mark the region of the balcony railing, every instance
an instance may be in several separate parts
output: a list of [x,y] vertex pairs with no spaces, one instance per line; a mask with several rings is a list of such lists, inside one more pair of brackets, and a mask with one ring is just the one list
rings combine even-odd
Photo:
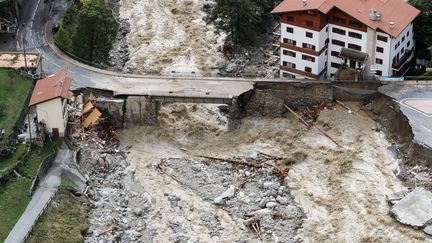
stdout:
[[414,53],[412,49],[404,53],[404,55],[400,58],[398,62],[394,63],[392,66],[393,70],[399,71],[404,65],[405,63],[409,62],[412,58]]

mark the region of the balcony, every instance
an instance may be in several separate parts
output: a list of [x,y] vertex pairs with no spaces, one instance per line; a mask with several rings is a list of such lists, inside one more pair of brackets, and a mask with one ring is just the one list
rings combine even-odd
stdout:
[[273,35],[280,36],[281,34],[281,26],[279,22],[274,28],[273,31]]
[[392,69],[396,71],[399,71],[404,68],[405,64],[410,62],[413,56],[413,54],[414,52],[412,48],[411,50],[405,52],[399,60],[400,61],[398,61],[392,65]]

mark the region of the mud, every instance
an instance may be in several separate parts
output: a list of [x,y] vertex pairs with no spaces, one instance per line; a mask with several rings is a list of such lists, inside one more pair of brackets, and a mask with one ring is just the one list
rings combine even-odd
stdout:
[[[244,118],[238,130],[227,132],[226,125],[226,117],[214,106],[186,105],[181,104],[162,106],[160,124],[154,127],[126,129],[119,135],[123,146],[132,146],[129,151],[128,158],[137,171],[136,175],[145,188],[160,201],[161,210],[171,211],[170,217],[163,216],[147,223],[152,224],[167,225],[170,218],[188,217],[171,209],[170,202],[163,197],[164,192],[180,194],[207,208],[200,208],[197,214],[192,211],[187,215],[193,219],[208,209],[225,216],[225,223],[232,224],[234,231],[222,237],[227,241],[236,241],[244,232],[237,215],[228,209],[213,206],[203,192],[210,190],[198,189],[190,184],[200,182],[177,166],[173,166],[171,161],[168,167],[175,177],[158,174],[155,168],[163,158],[177,158],[181,160],[197,161],[196,155],[203,155],[228,158],[255,157],[260,153],[270,154],[285,159],[278,161],[280,165],[289,166],[291,170],[286,180],[288,188],[307,216],[297,236],[307,242],[422,242],[431,240],[422,233],[396,223],[388,214],[389,207],[385,201],[385,195],[405,188],[392,171],[398,171],[399,160],[393,156],[390,150],[391,144],[387,141],[383,132],[379,131],[375,122],[360,110],[359,104],[353,102],[353,110],[360,113],[348,114],[344,108],[322,111],[317,123],[322,127],[342,145],[337,146],[315,129],[307,129],[291,115],[275,119],[258,116]],[[156,241],[164,241],[169,233],[159,235]],[[198,177],[209,172],[205,170],[195,170]],[[277,239],[283,243],[293,238],[289,237]],[[210,232],[202,231],[201,237],[205,239]],[[191,220],[184,227],[192,227]],[[195,168],[198,162],[191,162]],[[244,203],[238,208],[246,207]]]

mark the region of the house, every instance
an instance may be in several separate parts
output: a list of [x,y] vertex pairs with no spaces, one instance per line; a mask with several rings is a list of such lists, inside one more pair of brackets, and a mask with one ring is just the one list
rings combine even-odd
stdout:
[[400,76],[405,73],[414,59],[413,54],[415,44],[413,38],[413,21],[420,11],[401,0],[285,0],[271,12],[279,16],[280,24],[275,31],[276,39],[275,50],[280,68],[281,77],[292,78],[329,79],[339,74],[343,67],[357,72],[357,77],[370,78],[375,75],[382,76]]
[[66,66],[56,74],[37,81],[32,94],[29,105],[31,107],[35,107],[38,121],[44,123],[49,133],[55,137],[63,137],[65,134],[68,118],[67,107],[67,102],[68,94],[72,79],[67,76],[68,69]]

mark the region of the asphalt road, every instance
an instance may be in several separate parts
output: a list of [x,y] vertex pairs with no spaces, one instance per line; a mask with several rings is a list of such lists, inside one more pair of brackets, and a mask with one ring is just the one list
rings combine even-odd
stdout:
[[[380,88],[380,92],[386,95],[395,99],[400,104],[400,108],[404,115],[408,118],[414,134],[414,139],[419,143],[427,146],[432,149],[432,117],[425,111],[422,112],[422,107],[414,107],[410,105],[408,101],[418,99],[432,101],[432,85],[406,85],[390,84]],[[426,107],[423,108],[426,110]]]
[[48,204],[60,185],[61,181],[61,166],[72,159],[73,154],[70,150],[60,149],[57,154],[52,167],[48,171],[44,178],[42,179],[33,195],[31,200],[26,209],[6,239],[4,243],[12,243],[23,242],[26,236],[31,230],[34,223],[38,219],[40,215]]

